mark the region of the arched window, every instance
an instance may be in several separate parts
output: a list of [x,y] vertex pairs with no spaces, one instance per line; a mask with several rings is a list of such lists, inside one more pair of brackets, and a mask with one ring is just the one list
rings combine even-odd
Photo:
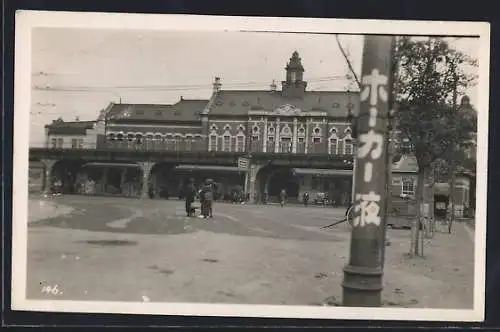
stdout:
[[210,133],[209,138],[209,151],[218,151],[218,136],[215,130],[214,130]]
[[258,126],[254,126],[253,129],[253,133],[254,135],[259,134],[259,127]]
[[245,150],[245,138],[246,138],[244,134],[242,133],[238,133],[236,137],[236,152],[244,152]]
[[223,134],[222,141],[222,151],[226,152],[230,152],[231,150],[231,139],[232,137],[229,131],[227,131]]
[[172,135],[173,134],[167,134],[165,139],[166,143],[166,149],[169,150],[173,150],[174,148],[174,139]]
[[130,142],[134,140],[134,134],[130,133],[127,135],[127,140]]
[[288,153],[292,152],[292,146],[291,131],[289,126],[285,125],[282,129],[281,132],[279,139],[280,137],[280,152],[283,153]]
[[175,151],[179,151],[180,144],[182,140],[182,136],[179,134],[175,134],[174,137],[174,149]]
[[115,134],[113,133],[109,133],[108,136],[108,140],[115,140]]
[[136,140],[138,144],[141,144],[143,141],[143,135],[139,133],[137,133],[136,136]]
[[188,134],[188,136],[187,134],[184,143],[185,141],[185,150],[190,151],[192,150],[193,136]]
[[338,154],[338,143],[337,130],[334,128],[333,127],[330,131],[330,135],[328,144],[328,148],[329,154]]
[[123,141],[124,139],[124,135],[122,133],[118,133],[116,137],[117,140],[119,141]]

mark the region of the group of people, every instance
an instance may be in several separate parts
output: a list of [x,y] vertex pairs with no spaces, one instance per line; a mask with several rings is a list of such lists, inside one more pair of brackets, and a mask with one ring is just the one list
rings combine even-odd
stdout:
[[213,182],[211,179],[207,179],[202,187],[198,190],[195,185],[194,181],[191,177],[187,186],[185,193],[185,205],[186,213],[188,217],[193,217],[196,213],[196,209],[193,204],[197,196],[200,202],[200,213],[199,218],[213,218],[213,212],[214,190]]

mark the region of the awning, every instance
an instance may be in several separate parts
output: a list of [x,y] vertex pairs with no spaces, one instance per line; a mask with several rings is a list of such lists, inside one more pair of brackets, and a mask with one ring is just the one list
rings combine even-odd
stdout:
[[352,176],[352,170],[347,170],[329,169],[325,169],[305,168],[294,168],[293,171],[294,175],[307,175],[328,176]]
[[194,171],[200,171],[204,170],[209,171],[233,172],[240,172],[244,171],[242,170],[237,167],[229,166],[207,165],[179,165],[175,167],[175,170]]
[[141,167],[137,164],[133,163],[117,163],[97,162],[91,162],[83,165],[82,167]]

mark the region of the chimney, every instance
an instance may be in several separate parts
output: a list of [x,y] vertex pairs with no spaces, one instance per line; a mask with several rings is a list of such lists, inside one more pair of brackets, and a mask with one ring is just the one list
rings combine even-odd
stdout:
[[273,80],[270,86],[271,90],[271,92],[275,92],[277,88],[277,86],[275,82],[275,80]]
[[215,79],[213,85],[213,91],[215,92],[219,92],[221,87],[220,78],[221,77],[215,77]]
[[180,101],[183,101],[184,100],[183,96],[180,96]]

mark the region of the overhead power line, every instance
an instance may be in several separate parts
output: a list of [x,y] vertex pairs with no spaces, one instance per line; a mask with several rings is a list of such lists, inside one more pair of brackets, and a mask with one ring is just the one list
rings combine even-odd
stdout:
[[[191,85],[160,85],[114,86],[56,86],[46,85],[42,86],[38,85],[33,87],[35,90],[46,91],[77,92],[110,92],[109,90],[147,91],[168,91],[191,90],[205,90],[212,89],[212,84],[193,84]],[[262,82],[250,81],[248,82],[243,82],[227,83],[223,84],[223,87],[228,88],[240,88],[262,86],[268,84],[270,82]],[[319,77],[308,80],[309,83],[318,83],[331,82],[339,80],[345,80],[346,76],[329,76],[327,77]]]

